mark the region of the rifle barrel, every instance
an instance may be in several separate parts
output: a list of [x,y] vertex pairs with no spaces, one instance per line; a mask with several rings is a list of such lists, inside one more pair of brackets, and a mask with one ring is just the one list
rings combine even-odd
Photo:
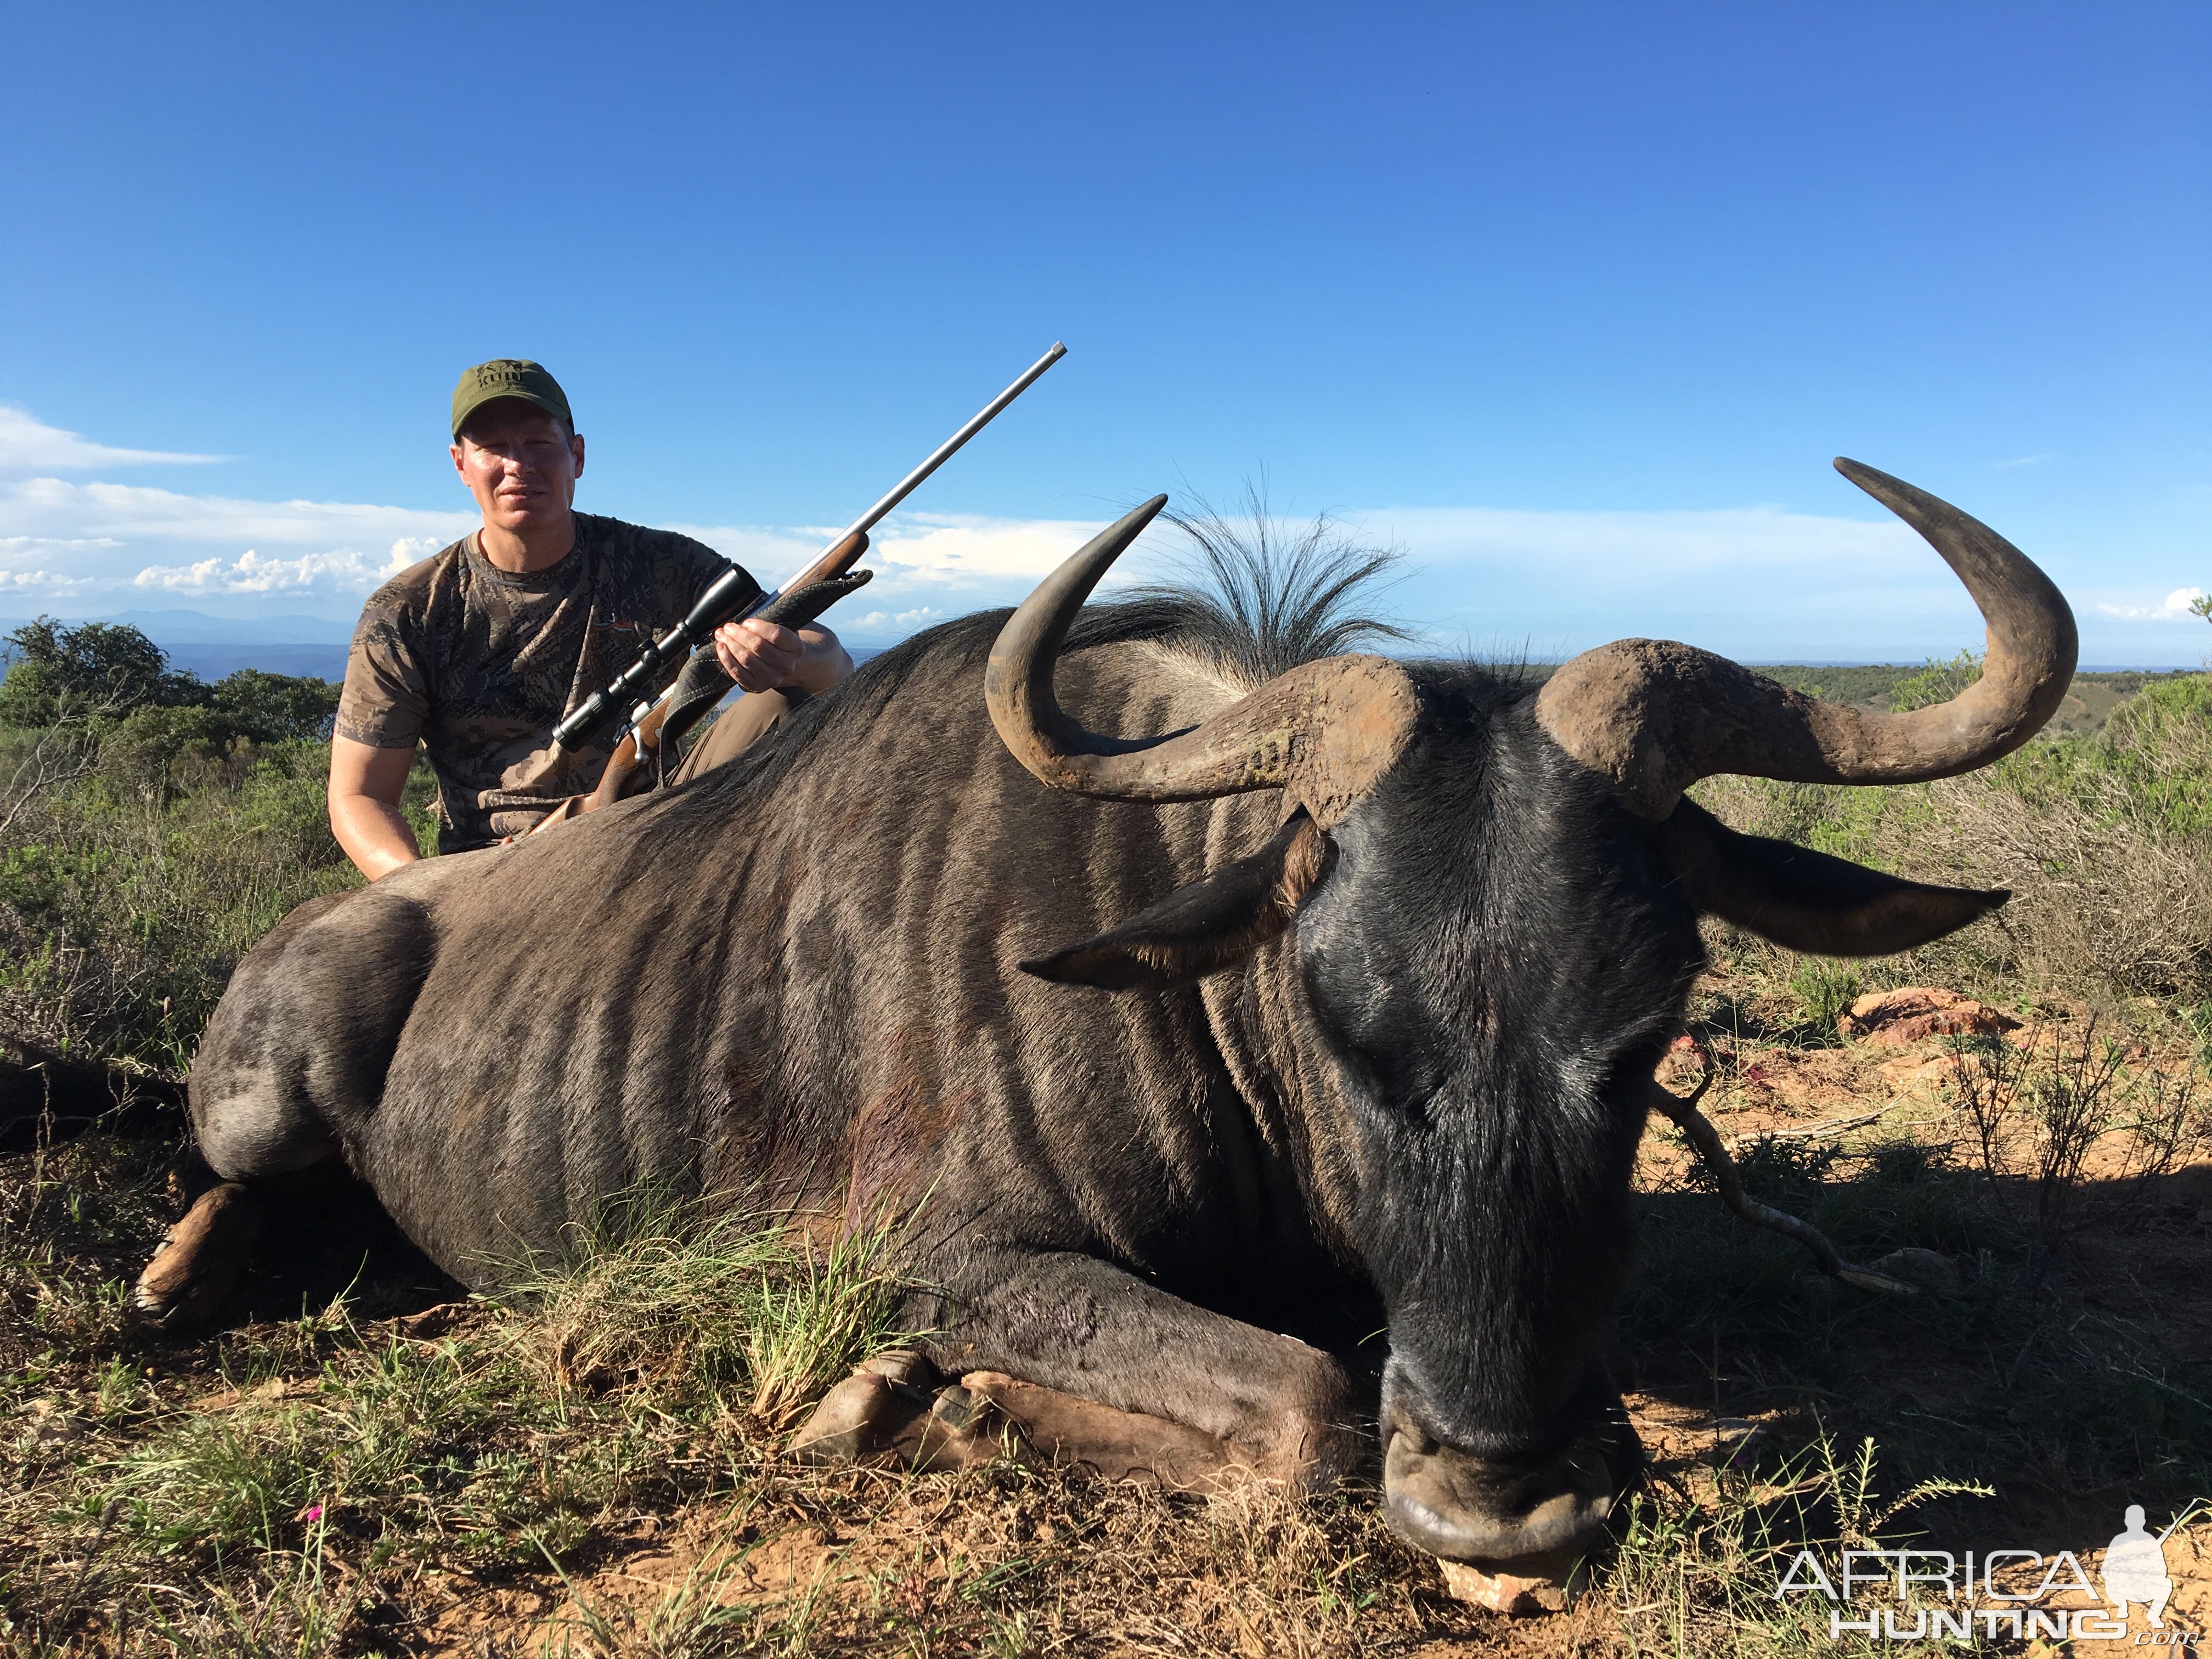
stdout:
[[[644,651],[610,686],[595,693],[556,727],[553,741],[562,750],[575,749],[628,708],[632,698],[648,690],[672,660],[692,649],[724,622],[765,606],[781,594],[781,589],[758,593],[748,603],[732,602],[742,582],[742,574],[734,564],[708,587],[682,622]],[[787,583],[787,587],[842,573],[842,568],[823,568],[838,551],[874,526],[1066,353],[1064,343],[1058,343],[943,444]],[[848,566],[860,556],[856,550],[842,556]]]
[[842,532],[838,540],[872,529],[916,488],[1066,354],[1065,343],[1056,342],[1044,355]]

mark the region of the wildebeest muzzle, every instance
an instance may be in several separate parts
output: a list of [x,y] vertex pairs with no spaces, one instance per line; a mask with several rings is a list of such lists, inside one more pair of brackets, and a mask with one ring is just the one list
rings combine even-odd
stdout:
[[1526,1458],[1482,1455],[1442,1443],[1424,1424],[1418,1404],[1395,1364],[1387,1373],[1382,1420],[1387,1510],[1391,1527],[1411,1543],[1441,1558],[1472,1563],[1486,1571],[1561,1579],[1601,1541],[1607,1522],[1637,1478],[1642,1462],[1640,1445],[1616,1399],[1563,1444]]

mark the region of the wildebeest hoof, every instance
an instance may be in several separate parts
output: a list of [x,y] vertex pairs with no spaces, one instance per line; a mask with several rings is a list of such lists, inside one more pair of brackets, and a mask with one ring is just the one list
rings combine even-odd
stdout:
[[905,1425],[921,1414],[921,1409],[896,1397],[884,1377],[862,1371],[847,1378],[832,1388],[793,1438],[788,1454],[801,1462],[821,1463],[856,1461],[884,1449]]
[[135,1284],[131,1310],[140,1324],[168,1334],[197,1328],[211,1320],[236,1284],[262,1226],[263,1209],[259,1200],[238,1182],[224,1182],[204,1192],[171,1231]]
[[1635,1471],[1634,1442],[1607,1445],[1606,1435],[1586,1435],[1534,1468],[1504,1466],[1439,1444],[1416,1432],[1393,1431],[1385,1459],[1385,1489],[1389,1523],[1400,1535],[1439,1558],[1474,1565],[1487,1575],[1563,1581],[1567,1567],[1601,1542],[1608,1519]]
[[920,1423],[931,1408],[937,1376],[927,1359],[911,1352],[898,1351],[872,1356],[830,1390],[794,1437],[788,1454],[804,1462],[822,1463],[861,1460],[890,1450],[902,1440],[918,1441]]
[[884,1351],[866,1358],[855,1369],[855,1375],[872,1374],[883,1377],[892,1383],[927,1393],[934,1392],[940,1382],[939,1373],[928,1359],[917,1351],[900,1349]]
[[959,1468],[1003,1457],[1026,1462],[1031,1455],[1021,1429],[989,1396],[963,1383],[945,1388],[936,1395],[909,1456],[914,1467],[933,1469]]
[[795,1437],[788,1455],[803,1462],[875,1462],[923,1470],[961,1468],[999,1457],[1025,1458],[1029,1453],[1018,1425],[1012,1423],[990,1397],[958,1384],[940,1388],[935,1369],[920,1354],[900,1351],[872,1357],[830,1391]]

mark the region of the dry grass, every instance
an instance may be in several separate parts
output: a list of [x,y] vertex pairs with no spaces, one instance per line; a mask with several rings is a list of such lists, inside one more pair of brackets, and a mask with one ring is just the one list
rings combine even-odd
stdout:
[[[1887,1092],[1879,1051],[1738,1044],[1712,1104],[1761,1195],[1799,1207],[1862,1259],[1900,1245],[1941,1250],[1963,1268],[1960,1296],[1898,1308],[1808,1282],[1792,1246],[1734,1227],[1662,1135],[1647,1143],[1645,1255],[1616,1352],[1656,1468],[1590,1596],[1567,1618],[1516,1623],[1449,1601],[1433,1565],[1390,1536],[1368,1485],[1310,1503],[1259,1488],[1207,1500],[1004,1464],[949,1474],[799,1468],[779,1460],[779,1421],[892,1328],[877,1243],[814,1261],[784,1226],[633,1206],[511,1298],[394,1311],[379,1286],[413,1282],[388,1243],[309,1292],[307,1310],[187,1344],[139,1346],[114,1316],[121,1286],[176,1203],[163,1181],[167,1147],[96,1139],[0,1166],[7,1243],[0,1255],[12,1481],[0,1504],[0,1653],[585,1655],[1639,1653],[1790,1656],[1832,1650],[1818,1608],[1771,1595],[1789,1553],[1926,1526],[1948,1543],[2093,1546],[2129,1499],[2167,1513],[2212,1483],[2211,1295],[2194,1283],[2207,1230],[2172,1182],[2094,1193],[2097,1224],[2069,1232],[2036,1283],[2033,1178],[1977,1168],[1944,1053],[1922,1054],[1925,1117],[1829,1140],[1759,1140],[1759,1132]],[[2113,1090],[2138,1086],[2148,1055],[2115,1073]],[[1869,1434],[1881,1440],[1884,1468],[1860,1461]]]
[[647,1383],[696,1410],[718,1415],[738,1409],[771,1431],[786,1428],[852,1364],[900,1339],[890,1319],[902,1287],[889,1267],[892,1236],[888,1225],[841,1235],[817,1254],[807,1247],[799,1220],[736,1209],[710,1213],[647,1194],[610,1204],[596,1229],[579,1235],[567,1260],[518,1273],[509,1303],[531,1310],[523,1353],[538,1384],[560,1395]]

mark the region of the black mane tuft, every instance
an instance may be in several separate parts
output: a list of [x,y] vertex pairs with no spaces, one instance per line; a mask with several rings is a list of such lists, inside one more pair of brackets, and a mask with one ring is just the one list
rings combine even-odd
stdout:
[[1198,497],[1194,513],[1164,514],[1190,539],[1199,568],[1187,581],[1138,589],[1132,605],[1157,608],[1179,644],[1203,653],[1225,678],[1255,687],[1300,664],[1344,653],[1359,645],[1409,640],[1406,629],[1352,607],[1396,577],[1403,553],[1360,540],[1324,514],[1303,525],[1290,524],[1271,513],[1261,490],[1248,484],[1243,513],[1231,517]]
[[[1405,629],[1349,608],[1401,563],[1401,553],[1358,541],[1323,515],[1302,526],[1288,526],[1269,512],[1261,492],[1247,488],[1247,514],[1231,520],[1200,500],[1192,515],[1167,515],[1194,543],[1200,568],[1188,581],[1139,587],[1113,601],[1087,605],[1075,617],[1064,650],[1074,652],[1147,639],[1189,654],[1230,684],[1252,689],[1290,668],[1369,642],[1408,639]],[[757,787],[771,790],[820,728],[829,724],[862,732],[884,714],[925,665],[971,669],[978,699],[983,661],[1012,611],[1003,607],[960,617],[915,635],[862,665],[836,695],[804,706],[775,737],[641,811],[640,826],[678,826],[686,833],[721,815],[741,793]]]

